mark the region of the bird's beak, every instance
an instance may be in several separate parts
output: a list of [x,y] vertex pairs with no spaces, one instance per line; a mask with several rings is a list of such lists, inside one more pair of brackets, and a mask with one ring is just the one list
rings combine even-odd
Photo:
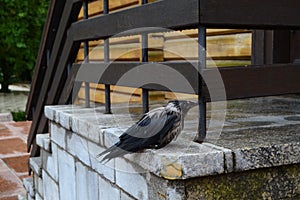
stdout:
[[198,106],[198,103],[193,101],[188,101],[188,104],[189,108],[194,108],[192,107]]

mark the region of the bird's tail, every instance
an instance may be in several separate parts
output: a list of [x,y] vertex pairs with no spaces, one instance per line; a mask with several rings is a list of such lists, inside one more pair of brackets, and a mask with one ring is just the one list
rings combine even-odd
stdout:
[[129,153],[128,151],[121,149],[123,148],[118,147],[118,145],[116,144],[114,145],[102,152],[96,156],[98,158],[104,156],[101,160],[100,162],[105,162],[105,163],[109,161],[114,158],[122,156]]

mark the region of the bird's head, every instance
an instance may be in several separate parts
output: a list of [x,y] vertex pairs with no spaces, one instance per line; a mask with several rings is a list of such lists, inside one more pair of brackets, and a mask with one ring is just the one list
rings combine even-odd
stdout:
[[193,107],[197,106],[198,104],[197,102],[184,100],[173,100],[169,101],[167,106],[172,106],[176,108],[179,108],[184,115],[186,115],[189,110]]

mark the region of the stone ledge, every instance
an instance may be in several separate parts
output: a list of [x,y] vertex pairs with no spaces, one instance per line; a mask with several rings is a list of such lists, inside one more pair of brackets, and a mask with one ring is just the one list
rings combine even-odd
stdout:
[[29,159],[29,163],[30,167],[37,176],[40,177],[42,176],[42,158],[40,157],[32,157],[30,158]]
[[36,142],[38,146],[49,152],[51,152],[50,134],[49,133],[45,133],[43,134],[37,134],[36,137]]
[[[156,150],[147,150],[143,153],[126,155],[125,158],[139,165],[145,169],[157,175],[171,180],[178,179],[186,179],[190,178],[217,174],[276,166],[300,163],[300,145],[299,141],[300,135],[300,130],[294,128],[299,126],[299,122],[293,121],[293,124],[283,125],[274,128],[269,126],[258,129],[242,129],[240,132],[236,125],[234,130],[230,127],[225,127],[220,138],[216,139],[209,139],[206,143],[200,144],[191,142],[195,133],[192,130],[196,129],[197,123],[197,111],[193,110],[187,120],[186,128],[178,139],[162,149]],[[103,107],[95,108],[85,108],[67,105],[69,106],[46,106],[45,111],[46,117],[67,129],[75,132],[94,143],[95,142],[102,146],[108,147],[115,143],[122,132],[132,124],[135,120],[129,120],[131,116],[134,118],[137,116],[131,113],[130,115],[122,114],[122,107],[113,109],[116,114],[111,115],[101,114],[105,112]],[[235,125],[242,122],[232,118],[230,123]],[[90,152],[91,154],[96,155],[101,152]],[[293,129],[293,134],[286,134],[292,131]],[[266,139],[270,143],[265,143]],[[283,119],[288,116],[282,116]]]

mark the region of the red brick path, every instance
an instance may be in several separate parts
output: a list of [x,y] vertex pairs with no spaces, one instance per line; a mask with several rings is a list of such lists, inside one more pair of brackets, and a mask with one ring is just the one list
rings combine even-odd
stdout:
[[22,180],[24,177],[28,177],[28,159],[29,155],[26,150],[26,146],[27,136],[30,128],[31,122],[1,122],[0,125],[0,200],[13,200],[18,199],[18,195],[25,195],[25,191],[23,187]]

